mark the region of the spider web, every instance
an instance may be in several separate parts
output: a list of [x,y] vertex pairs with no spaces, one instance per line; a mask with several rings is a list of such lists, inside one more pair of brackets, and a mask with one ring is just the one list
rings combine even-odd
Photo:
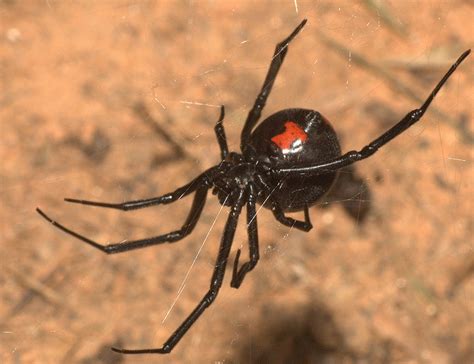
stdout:
[[[172,191],[218,161],[218,147],[212,129],[223,103],[226,107],[225,126],[230,149],[238,152],[240,130],[263,80],[275,45],[305,17],[309,23],[292,43],[262,117],[291,106],[318,110],[331,121],[340,138],[343,150],[358,149],[420,104],[413,96],[424,98],[469,41],[472,30],[465,27],[473,12],[465,3],[415,1],[380,4],[373,2],[306,2],[302,1],[218,3],[136,2],[126,1],[66,4],[50,1],[26,5],[17,1],[0,5],[6,50],[1,56],[4,95],[0,95],[2,130],[2,227],[3,265],[0,362],[71,362],[258,362],[382,361],[398,360],[468,362],[471,308],[469,289],[472,285],[472,221],[470,153],[472,126],[467,122],[473,93],[467,88],[468,59],[442,91],[423,120],[366,161],[355,165],[355,189],[310,209],[314,230],[305,233],[279,225],[268,210],[257,206],[261,259],[255,270],[248,274],[239,290],[229,288],[232,264],[237,248],[242,249],[241,262],[248,256],[244,213],[241,217],[222,289],[216,302],[207,310],[168,357],[120,357],[109,353],[109,346],[160,347],[207,291],[227,212],[211,194],[194,233],[181,242],[115,256],[105,256],[48,226],[33,213],[37,204],[67,226],[103,243],[156,235],[178,228],[190,207],[190,197],[173,204],[129,213],[63,204],[62,196],[115,202],[145,198]],[[353,218],[344,207],[344,201],[353,199]],[[137,105],[143,105],[149,115],[137,112]]]

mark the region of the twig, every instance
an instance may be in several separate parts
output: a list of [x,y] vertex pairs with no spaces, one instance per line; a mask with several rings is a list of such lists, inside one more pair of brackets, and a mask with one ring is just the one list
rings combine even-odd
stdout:
[[192,159],[188,152],[183,148],[179,142],[175,141],[174,137],[163,128],[151,115],[143,102],[138,102],[133,105],[133,110],[138,117],[149,126],[153,129],[155,133],[159,135],[173,148],[174,156],[177,158],[185,158]]
[[42,283],[36,279],[27,275],[20,271],[10,266],[5,266],[6,270],[12,274],[20,284],[38,294],[51,303],[58,305],[62,305],[63,301],[62,297],[52,289]]
[[376,13],[376,15],[380,18],[382,22],[386,24],[390,30],[394,31],[398,36],[406,37],[408,33],[405,27],[404,27],[394,19],[394,17],[389,9],[385,5],[382,1],[370,0],[364,0],[363,2],[367,7],[370,10]]
[[63,307],[67,308],[70,312],[74,312],[74,309],[70,305],[66,303],[64,298],[54,290],[46,285],[45,282],[49,281],[59,270],[60,266],[57,266],[51,271],[47,275],[44,279],[40,280],[28,276],[22,272],[10,266],[4,265],[4,267],[18,282],[20,284],[28,289],[27,293],[22,297],[14,307],[10,309],[8,313],[1,318],[0,322],[0,326],[5,325],[7,321],[13,317],[19,312],[31,301],[35,294],[40,296],[47,301],[57,306]]
[[474,254],[471,253],[464,259],[457,261],[456,264],[452,268],[449,281],[450,281],[449,287],[446,290],[446,294],[450,296],[454,295],[456,289],[474,273]]

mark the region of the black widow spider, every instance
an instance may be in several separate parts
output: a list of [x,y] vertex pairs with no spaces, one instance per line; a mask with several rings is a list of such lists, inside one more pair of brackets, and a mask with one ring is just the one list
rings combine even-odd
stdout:
[[[161,348],[136,350],[112,348],[116,352],[127,354],[169,353],[200,316],[214,301],[221,287],[239,216],[246,203],[249,247],[249,260],[239,267],[240,248],[234,260],[231,288],[239,288],[244,278],[256,265],[259,259],[256,207],[257,202],[272,210],[276,220],[284,225],[306,231],[312,229],[308,209],[329,190],[337,176],[338,170],[355,162],[367,158],[419,120],[423,116],[437,93],[463,60],[468,56],[470,50],[465,51],[451,67],[420,108],[411,111],[398,123],[359,151],[350,151],[342,155],[336,134],[330,124],[319,112],[300,108],[282,110],[268,117],[252,132],[260,117],[276,77],[288,50],[288,45],[306,24],[304,19],[289,36],[277,45],[262,88],[247,118],[241,134],[241,153],[229,152],[223,124],[225,106],[221,107],[220,117],[214,127],[221,154],[221,161],[215,166],[205,171],[189,183],[173,192],[154,198],[118,203],[107,203],[65,198],[67,202],[129,211],[161,204],[168,204],[195,192],[192,207],[186,220],[179,230],[155,237],[107,245],[102,245],[69,229],[50,218],[38,208],[37,212],[57,228],[108,254],[120,253],[157,244],[175,242],[190,234],[196,225],[204,206],[208,190],[212,189],[222,205],[229,206],[230,210],[222,238],[209,290],[192,312],[169,338]],[[304,211],[304,221],[299,221],[285,215],[285,211],[298,211]]]

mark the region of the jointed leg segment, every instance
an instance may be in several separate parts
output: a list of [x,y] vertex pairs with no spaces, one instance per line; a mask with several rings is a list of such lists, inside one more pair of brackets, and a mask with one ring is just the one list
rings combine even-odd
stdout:
[[256,197],[253,186],[251,185],[247,205],[247,227],[248,233],[249,255],[249,261],[245,262],[238,270],[238,267],[241,250],[238,250],[234,261],[232,278],[231,283],[231,287],[235,288],[239,288],[246,274],[254,268],[258,262],[259,258],[258,231],[256,211]]
[[223,104],[221,107],[221,111],[219,119],[216,124],[214,128],[214,129],[220,149],[221,153],[221,158],[222,160],[226,159],[227,156],[229,152],[228,149],[227,141],[223,124],[223,122],[225,115],[225,109]]
[[278,221],[284,225],[289,227],[293,227],[306,232],[310,231],[313,227],[310,219],[308,206],[305,206],[304,213],[305,221],[296,220],[290,217],[285,216],[284,212],[280,205],[276,202],[272,202],[272,211],[275,217]]

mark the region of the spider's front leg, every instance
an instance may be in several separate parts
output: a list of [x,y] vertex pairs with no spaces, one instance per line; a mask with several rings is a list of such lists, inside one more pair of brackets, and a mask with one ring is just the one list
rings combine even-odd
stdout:
[[309,213],[309,209],[307,205],[305,205],[304,210],[304,214],[305,220],[303,221],[297,220],[290,217],[285,216],[284,212],[280,205],[276,201],[272,201],[272,211],[276,219],[282,224],[289,227],[293,227],[306,232],[310,231],[313,227],[312,222],[311,224]]
[[241,190],[236,202],[231,208],[227,221],[221,242],[211,282],[210,288],[193,311],[169,338],[161,348],[151,349],[128,349],[112,348],[113,351],[125,354],[165,354],[170,352],[187,332],[204,311],[207,308],[212,304],[217,296],[225,275],[225,270],[236,229],[238,220],[242,207],[245,202],[244,199],[245,191]]
[[288,44],[292,41],[305,25],[307,21],[305,18],[293,31],[290,35],[281,42],[277,44],[265,79],[260,92],[256,99],[254,104],[248,115],[244,126],[241,133],[241,149],[245,156],[252,130],[261,116],[261,113],[265,105],[274,83],[288,50]]

